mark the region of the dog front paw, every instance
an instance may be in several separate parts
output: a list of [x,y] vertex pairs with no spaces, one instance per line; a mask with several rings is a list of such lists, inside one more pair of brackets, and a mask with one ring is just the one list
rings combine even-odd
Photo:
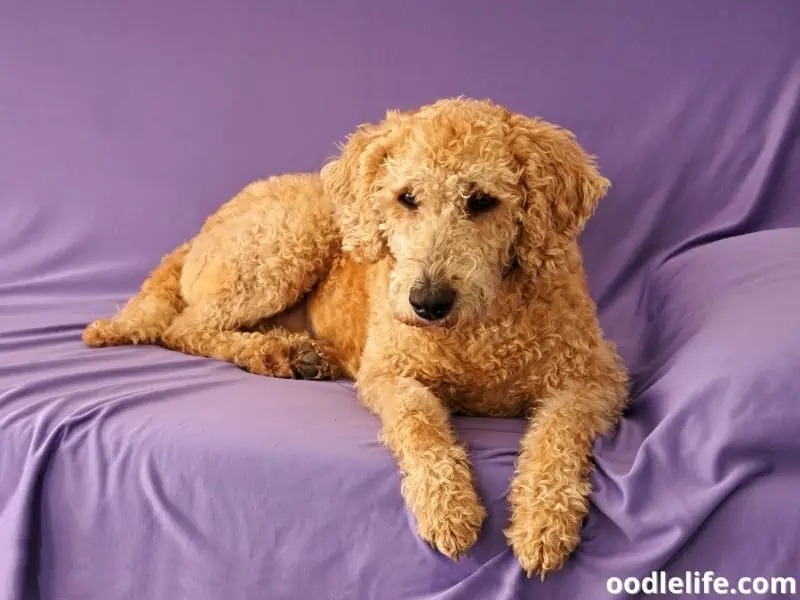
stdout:
[[589,483],[579,481],[552,483],[552,489],[528,486],[518,480],[513,483],[509,498],[512,509],[510,525],[505,532],[507,540],[520,564],[528,576],[539,574],[543,580],[549,572],[561,568],[579,543],[583,520],[588,510]]
[[407,473],[403,482],[403,494],[409,507],[416,518],[419,535],[441,553],[456,561],[472,547],[477,539],[486,514],[474,486],[466,454],[462,448],[457,448],[444,458],[425,467]]

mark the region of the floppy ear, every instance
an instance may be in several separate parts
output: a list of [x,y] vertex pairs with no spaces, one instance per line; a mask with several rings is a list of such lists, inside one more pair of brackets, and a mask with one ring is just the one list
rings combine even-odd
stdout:
[[549,262],[552,270],[571,243],[575,241],[610,186],[610,182],[601,176],[593,159],[578,144],[573,133],[541,120],[528,118],[521,115],[511,115],[509,119],[512,152],[522,168],[522,179],[527,195],[520,245],[517,249],[518,259],[524,268],[527,261],[530,270],[539,270]]
[[382,173],[394,143],[397,113],[389,112],[386,120],[377,125],[366,124],[359,126],[342,147],[340,156],[324,166],[320,173],[326,194],[332,199],[335,217],[343,238],[343,250],[350,253],[358,262],[376,262],[385,256],[387,249],[381,228],[382,220],[374,202],[375,182]]

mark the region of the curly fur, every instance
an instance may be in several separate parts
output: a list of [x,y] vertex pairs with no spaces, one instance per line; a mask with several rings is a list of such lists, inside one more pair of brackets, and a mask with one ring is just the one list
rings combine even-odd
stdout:
[[[447,99],[409,112],[390,111],[382,123],[360,126],[319,174],[284,175],[251,184],[209,218],[197,237],[168,255],[116,317],[97,321],[86,328],[83,339],[91,346],[156,342],[180,351],[229,361],[254,373],[280,377],[327,378],[345,375],[354,378],[362,401],[382,422],[382,440],[395,456],[402,475],[402,493],[424,539],[450,558],[466,553],[477,538],[486,515],[476,489],[466,451],[457,441],[449,420],[452,411],[491,416],[529,416],[510,494],[511,518],[505,535],[526,573],[543,575],[561,566],[579,542],[581,524],[587,512],[592,442],[615,426],[626,399],[626,373],[612,345],[604,339],[588,292],[576,238],[610,185],[569,132],[543,121],[514,114],[490,101]],[[423,280],[448,283],[457,293],[453,311],[441,321],[430,323],[417,316],[409,304],[409,292]],[[468,212],[466,199],[478,191],[497,199],[496,206],[479,215]],[[403,192],[415,196],[416,209],[397,202]]]

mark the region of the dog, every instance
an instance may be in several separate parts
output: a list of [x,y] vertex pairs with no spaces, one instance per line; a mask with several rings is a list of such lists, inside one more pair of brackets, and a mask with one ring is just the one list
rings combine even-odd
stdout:
[[361,402],[381,420],[381,439],[396,459],[402,476],[401,492],[423,538],[444,555],[458,560],[476,542],[486,514],[478,495],[465,448],[456,441],[450,418],[452,413],[529,419],[509,493],[511,516],[504,535],[528,577],[559,569],[577,546],[588,505],[593,440],[615,428],[627,400],[627,372],[612,343],[604,339],[588,289],[577,238],[610,185],[570,132],[544,121],[511,112],[499,104],[460,97],[441,100],[412,111],[389,111],[381,123],[360,125],[318,174],[285,174],[252,183],[208,218],[198,235],[166,256],[130,301],[112,319],[101,319],[87,326],[82,337],[86,345],[157,344],[182,352],[228,361],[254,374],[298,379],[354,378]]

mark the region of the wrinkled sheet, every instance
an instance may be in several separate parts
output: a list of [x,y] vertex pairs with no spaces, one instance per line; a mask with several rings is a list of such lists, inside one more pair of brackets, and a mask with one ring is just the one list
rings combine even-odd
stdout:
[[[172,0],[129,2],[0,2],[0,599],[130,600],[339,599],[606,598],[606,578],[712,570],[727,577],[800,575],[800,374],[800,144],[800,5],[794,2],[573,3],[448,1],[410,6],[363,1],[275,3]],[[377,441],[378,421],[359,406],[349,383],[288,382],[251,376],[225,364],[148,347],[89,350],[79,344],[82,326],[125,301],[160,255],[194,232],[208,213],[247,181],[266,174],[317,168],[349,130],[392,107],[405,108],[457,93],[488,98],[573,128],[614,186],[582,238],[591,285],[607,335],[617,343],[633,375],[631,407],[617,432],[597,442],[592,507],[579,549],[565,568],[542,582],[525,578],[503,540],[507,491],[523,421],[458,418],[459,434],[468,444],[489,518],[472,555],[455,565],[416,538],[413,521],[402,504],[395,464]]]

